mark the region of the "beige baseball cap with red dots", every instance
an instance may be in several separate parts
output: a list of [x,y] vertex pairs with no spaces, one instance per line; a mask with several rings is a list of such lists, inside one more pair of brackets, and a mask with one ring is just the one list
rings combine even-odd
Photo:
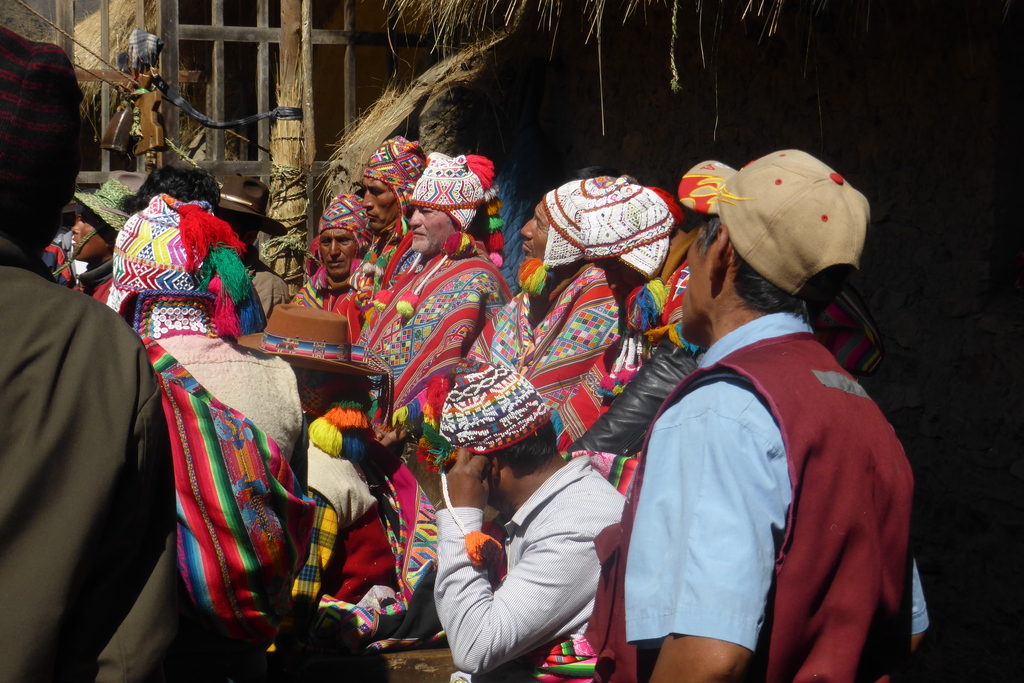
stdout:
[[807,282],[828,267],[847,265],[853,270],[858,268],[870,215],[869,201],[836,172],[814,157],[800,150],[784,150],[767,155],[750,163],[728,179],[721,189],[715,207],[737,253],[758,273],[787,293],[806,298],[819,298]]

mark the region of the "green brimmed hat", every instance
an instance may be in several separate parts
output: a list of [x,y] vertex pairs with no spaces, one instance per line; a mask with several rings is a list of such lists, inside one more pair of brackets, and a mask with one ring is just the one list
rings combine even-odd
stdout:
[[90,209],[115,230],[120,231],[127,221],[128,215],[121,210],[121,202],[127,197],[134,194],[133,190],[117,179],[111,178],[93,193],[76,192],[74,196],[76,201]]

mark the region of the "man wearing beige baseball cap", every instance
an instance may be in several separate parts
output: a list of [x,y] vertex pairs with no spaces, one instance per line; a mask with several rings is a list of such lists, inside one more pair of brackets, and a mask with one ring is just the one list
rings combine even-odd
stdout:
[[588,636],[599,653],[598,680],[711,681],[879,680],[912,651],[929,621],[908,545],[913,477],[902,448],[878,407],[813,334],[807,321],[832,299],[859,264],[869,218],[868,201],[836,172],[804,152],[789,149],[760,158],[727,179],[718,193],[717,216],[704,225],[689,252],[690,278],[683,304],[683,333],[688,342],[709,349],[696,370],[667,397],[648,436],[632,494],[624,512],[618,582],[625,603],[616,604],[602,585]]

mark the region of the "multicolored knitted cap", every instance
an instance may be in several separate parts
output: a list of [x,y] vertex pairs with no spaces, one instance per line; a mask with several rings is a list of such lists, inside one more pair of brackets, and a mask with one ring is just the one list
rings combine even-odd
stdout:
[[584,246],[580,219],[589,199],[604,195],[617,179],[607,176],[600,176],[583,180],[575,180],[565,184],[545,195],[542,201],[543,209],[549,223],[548,236],[543,261],[548,267],[554,267],[575,262],[584,258]]
[[681,205],[700,213],[709,214],[717,201],[720,189],[731,176],[736,173],[735,169],[721,162],[709,160],[696,165],[684,174],[679,184],[677,194]]
[[581,236],[585,257],[589,259],[618,258],[649,279],[657,273],[668,253],[669,237],[676,222],[667,203],[655,190],[637,184],[622,176],[587,198],[584,209],[580,216]]
[[464,448],[476,453],[487,453],[505,448],[529,436],[551,419],[551,409],[526,378],[508,367],[465,360],[457,366],[451,377],[451,386],[441,412],[439,431],[455,448]]
[[340,194],[335,197],[322,216],[318,227],[318,238],[325,230],[334,229],[339,229],[347,231],[352,234],[358,244],[358,253],[362,255],[370,243],[373,237],[366,218],[366,214],[359,197],[353,194]]
[[410,204],[414,187],[423,173],[426,163],[426,157],[418,141],[409,141],[400,135],[385,141],[371,156],[364,172],[364,176],[383,182],[395,193],[404,213]]
[[131,313],[129,305],[136,296],[145,292],[170,295],[193,293],[210,293],[216,296],[214,322],[218,336],[237,337],[261,331],[266,323],[259,302],[240,257],[245,248],[229,225],[211,213],[212,207],[205,202],[183,203],[165,194],[153,198],[144,210],[132,216],[118,234],[113,260],[113,279],[107,305],[123,315]]
[[494,167],[491,161],[479,155],[461,155],[453,158],[439,153],[431,153],[427,167],[415,187],[412,198],[413,205],[442,211],[450,215],[458,230],[465,231],[473,219],[479,206],[489,198],[488,192],[492,186],[494,178]]

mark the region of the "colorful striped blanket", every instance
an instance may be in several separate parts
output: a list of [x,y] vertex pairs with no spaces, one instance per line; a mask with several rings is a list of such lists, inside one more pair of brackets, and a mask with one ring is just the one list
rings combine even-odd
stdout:
[[207,626],[231,638],[255,642],[274,637],[291,604],[291,585],[308,552],[315,504],[306,497],[287,460],[281,456],[276,444],[241,413],[219,402],[190,375],[186,369],[156,342],[146,338],[146,348],[162,388],[164,412],[170,429],[178,521],[177,557],[179,571],[192,609]]

